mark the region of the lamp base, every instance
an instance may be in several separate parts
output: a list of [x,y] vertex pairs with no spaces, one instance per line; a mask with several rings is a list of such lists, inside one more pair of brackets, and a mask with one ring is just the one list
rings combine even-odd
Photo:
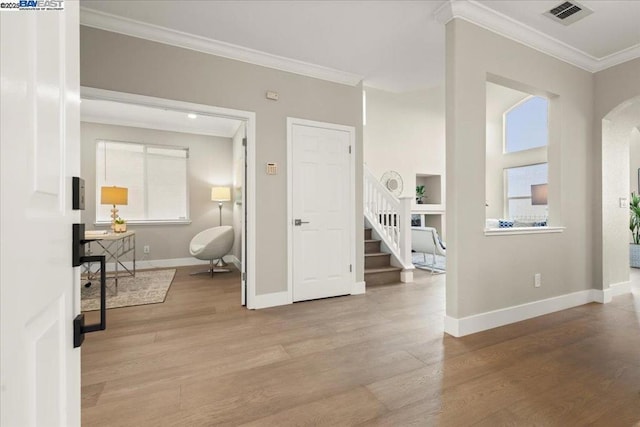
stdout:
[[[232,271],[230,269],[222,268],[214,268],[217,267],[219,263],[215,265],[214,266],[213,260],[210,260],[210,266],[208,270],[195,272],[190,273],[190,275],[206,274],[209,274],[212,278],[215,272],[216,273],[224,273]],[[227,265],[223,260],[224,266],[228,266]]]
[[115,220],[118,218],[118,210],[116,207],[116,205],[113,205],[113,207],[111,210],[111,216],[112,220],[111,225],[111,230],[112,232],[116,232]]

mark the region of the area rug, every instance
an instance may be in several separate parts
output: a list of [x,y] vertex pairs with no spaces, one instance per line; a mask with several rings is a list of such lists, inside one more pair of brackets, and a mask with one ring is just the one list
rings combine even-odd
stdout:
[[[176,272],[175,268],[165,270],[137,271],[135,277],[121,277],[118,281],[117,295],[113,278],[107,280],[106,299],[107,309],[115,308],[160,303],[164,302]],[[81,311],[88,311],[99,310],[100,306],[100,288],[99,283],[95,282],[89,287],[81,287]]]
[[446,257],[438,255],[435,255],[436,261],[434,265],[433,260],[433,254],[426,254],[426,263],[422,253],[414,252],[412,254],[412,261],[415,267],[420,269],[429,271],[433,270],[433,272],[438,273],[446,273]]

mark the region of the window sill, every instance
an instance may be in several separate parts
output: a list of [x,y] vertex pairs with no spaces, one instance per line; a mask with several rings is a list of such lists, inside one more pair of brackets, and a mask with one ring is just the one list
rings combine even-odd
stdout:
[[548,226],[546,227],[526,227],[504,228],[485,228],[484,232],[485,236],[492,236],[513,235],[536,234],[561,233],[565,230],[566,227],[556,226]]
[[[144,226],[165,225],[187,225],[191,224],[191,219],[186,219],[184,220],[130,220],[126,221],[126,225],[140,225]],[[96,226],[110,226],[112,221],[97,221],[93,223]]]

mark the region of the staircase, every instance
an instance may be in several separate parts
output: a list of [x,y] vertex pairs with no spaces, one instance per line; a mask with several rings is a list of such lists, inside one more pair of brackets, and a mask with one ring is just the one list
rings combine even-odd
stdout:
[[364,277],[366,286],[373,286],[400,282],[402,268],[392,266],[390,263],[391,254],[382,252],[381,249],[381,240],[372,238],[372,229],[364,228],[365,254],[365,264]]

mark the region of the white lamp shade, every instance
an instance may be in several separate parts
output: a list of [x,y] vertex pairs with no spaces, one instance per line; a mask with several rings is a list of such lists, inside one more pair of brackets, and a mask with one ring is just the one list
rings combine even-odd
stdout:
[[113,187],[101,187],[101,204],[116,205],[128,205],[128,189],[123,187],[111,186]]
[[211,192],[211,200],[220,202],[225,201],[230,201],[231,199],[231,192],[229,187],[212,187]]

